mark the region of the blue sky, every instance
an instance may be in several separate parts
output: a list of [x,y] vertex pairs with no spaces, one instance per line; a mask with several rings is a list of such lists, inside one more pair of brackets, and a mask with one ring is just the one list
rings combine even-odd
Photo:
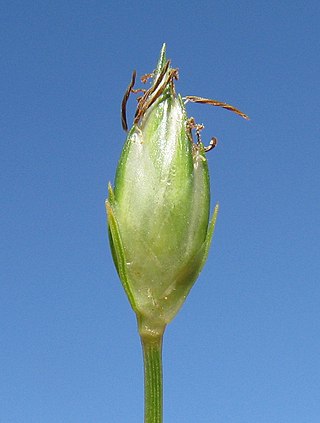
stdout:
[[143,419],[143,380],[141,351],[135,319],[116,274],[109,251],[104,208],[108,180],[112,180],[125,137],[119,118],[120,102],[134,68],[140,75],[153,70],[163,41],[167,43],[168,56],[181,73],[176,90],[184,95],[199,95],[229,102],[251,115],[249,123],[224,110],[198,105],[188,105],[188,112],[206,125],[202,138],[219,137],[219,146],[208,155],[213,202],[219,201],[221,210],[209,259],[181,312],[166,330],[164,350],[165,423],[221,422],[226,423],[319,423],[320,408],[320,280],[319,169],[320,145],[319,138],[320,2],[188,1],[180,5],[171,2],[53,1],[8,1],[1,2],[1,155],[1,232],[0,337],[0,423],[141,423]]

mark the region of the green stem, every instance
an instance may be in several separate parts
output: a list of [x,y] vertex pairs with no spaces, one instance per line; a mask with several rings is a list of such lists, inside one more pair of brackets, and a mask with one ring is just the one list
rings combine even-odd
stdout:
[[162,346],[163,332],[161,333],[153,334],[152,336],[140,333],[142,346],[143,350],[144,368],[145,405],[145,416],[144,423],[162,423],[163,419],[163,394],[162,371]]

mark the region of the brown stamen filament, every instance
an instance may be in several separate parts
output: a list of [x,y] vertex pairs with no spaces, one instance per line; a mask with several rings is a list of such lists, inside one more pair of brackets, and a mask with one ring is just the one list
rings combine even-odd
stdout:
[[249,120],[249,117],[238,109],[231,105],[230,104],[211,99],[195,96],[186,96],[182,99],[186,100],[186,104],[189,100],[191,102],[210,105],[224,108],[237,114],[247,120]]
[[135,83],[136,76],[136,72],[134,69],[132,76],[129,86],[128,86],[123,98],[121,106],[121,120],[123,129],[127,132],[128,130],[128,128],[126,116],[126,107],[130,94]]

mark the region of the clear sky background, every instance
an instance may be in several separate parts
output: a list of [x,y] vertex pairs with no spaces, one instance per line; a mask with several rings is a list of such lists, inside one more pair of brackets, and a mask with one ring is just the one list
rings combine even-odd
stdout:
[[[140,75],[154,70],[162,43],[166,41],[168,56],[181,75],[176,88],[183,95],[200,95],[232,103],[250,115],[249,123],[225,110],[191,104],[187,111],[205,125],[203,140],[218,136],[219,146],[208,155],[212,188],[212,205],[218,200],[221,208],[209,260],[180,313],[167,329],[164,345],[164,423],[318,423],[320,418],[320,194],[320,96],[319,1],[188,1],[184,2],[126,1],[1,1],[1,68],[0,133],[1,187],[0,364],[0,423],[143,423],[143,373],[141,349],[134,317],[113,266],[108,244],[104,206],[108,181],[112,180],[125,137],[120,124],[120,102],[134,68]],[[135,102],[133,98],[129,108],[130,122]]]

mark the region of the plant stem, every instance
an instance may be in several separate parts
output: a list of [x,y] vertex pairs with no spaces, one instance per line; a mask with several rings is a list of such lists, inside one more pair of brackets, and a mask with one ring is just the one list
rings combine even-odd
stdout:
[[163,419],[163,394],[162,371],[162,346],[163,332],[161,333],[153,334],[153,336],[140,334],[143,351],[144,367],[144,378],[145,400],[145,414],[144,423],[162,423]]

